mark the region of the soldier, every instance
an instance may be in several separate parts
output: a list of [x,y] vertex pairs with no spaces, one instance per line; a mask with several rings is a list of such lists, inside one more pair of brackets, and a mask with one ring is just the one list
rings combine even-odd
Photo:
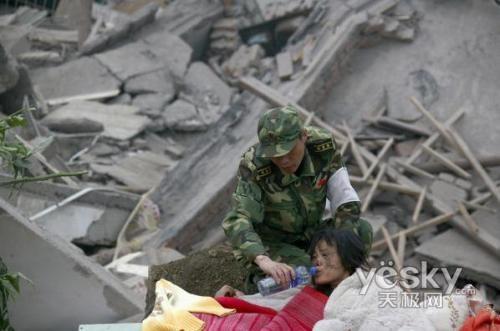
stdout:
[[[270,109],[261,116],[258,126],[259,143],[249,148],[243,155],[239,166],[237,187],[233,196],[233,207],[224,220],[222,226],[234,249],[235,257],[249,268],[254,281],[266,274],[271,276],[280,284],[289,283],[294,276],[292,265],[312,265],[307,252],[313,233],[322,227],[328,226],[351,229],[361,237],[368,253],[372,242],[372,230],[369,223],[360,218],[360,201],[357,194],[350,184],[349,177],[334,139],[327,131],[312,126],[304,127],[295,108],[291,106]],[[322,220],[327,197],[330,203],[333,218]]]

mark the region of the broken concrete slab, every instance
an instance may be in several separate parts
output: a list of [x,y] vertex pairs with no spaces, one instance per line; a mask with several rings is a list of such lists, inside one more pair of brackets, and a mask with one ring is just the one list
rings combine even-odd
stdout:
[[[19,190],[14,193],[7,187],[0,189],[0,195],[22,211],[25,215],[38,225],[68,241],[73,241],[91,245],[112,245],[116,240],[117,235],[137,201],[138,197],[132,194],[111,192],[105,189],[94,189],[81,196],[68,204],[55,209],[49,212],[45,210],[80,192],[79,190],[62,185],[47,183],[30,183],[25,185]],[[40,214],[43,210],[45,214]]]
[[[135,76],[163,69],[168,69],[176,77],[183,77],[185,71],[190,61],[192,51],[191,47],[178,37],[167,32],[160,32],[146,37],[142,40],[126,44],[115,49],[94,55],[94,57],[110,70],[116,76],[123,81],[125,81]],[[134,63],[133,67],[129,63]]]
[[405,80],[399,84],[392,84],[389,89],[388,111],[390,117],[401,120],[410,122],[418,120],[422,115],[414,109],[414,106],[408,101],[411,96],[415,96],[421,101],[425,108],[429,110],[433,103],[439,99],[439,92],[437,82],[433,75],[430,71],[424,69],[420,69],[408,73]]
[[9,55],[1,43],[0,45],[0,94],[14,87],[17,83],[19,78],[19,74],[17,69],[17,65],[14,59]]
[[133,106],[138,108],[141,114],[147,115],[155,118],[161,116],[162,111],[164,108],[172,98],[173,96],[168,94],[158,93],[149,93],[147,94],[142,94],[138,95],[133,99],[132,104]]
[[382,238],[382,234],[381,230],[382,226],[386,225],[387,221],[388,221],[386,216],[379,214],[369,213],[365,213],[361,216],[369,222],[372,227],[374,240],[377,240]]
[[34,84],[37,85],[43,97],[47,103],[55,105],[61,103],[78,100],[92,100],[115,96],[120,94],[120,81],[111,75],[106,68],[93,58],[87,57],[83,57],[63,64],[57,67],[43,68],[34,70],[30,73]]
[[188,132],[197,131],[205,131],[208,127],[206,123],[204,123],[196,107],[192,104],[184,100],[178,99],[173,103],[167,106],[163,112],[162,115],[165,127],[178,131],[184,131]]
[[466,191],[460,187],[454,184],[441,180],[436,180],[430,185],[429,189],[432,194],[439,198],[442,202],[451,207],[454,208],[457,206],[457,202],[460,201],[467,200],[468,195]]
[[228,109],[231,101],[232,91],[227,84],[220,79],[207,65],[201,62],[193,62],[190,66],[184,79],[183,88],[180,97],[196,106],[203,122],[209,125],[217,122]]
[[162,93],[165,98],[170,102],[176,94],[176,90],[175,85],[171,76],[168,70],[160,70],[133,77],[126,81],[124,87],[125,92],[133,95],[137,94],[150,93]]
[[159,12],[155,24],[145,28],[139,35],[140,38],[146,38],[150,35],[156,32],[163,33],[170,33],[178,36],[188,44],[192,49],[192,60],[199,60],[203,57],[207,48],[209,40],[209,34],[215,21],[219,18],[223,16],[223,6],[221,2],[208,0],[185,0],[181,1],[171,2],[163,10]]
[[261,65],[261,59],[264,57],[265,53],[262,47],[256,44],[251,46],[243,45],[235,52],[232,55],[222,66],[223,72],[231,78],[235,79],[244,75],[248,74],[251,69],[255,69],[258,73]]
[[59,121],[53,122],[48,122],[47,127],[52,131],[63,133],[85,133],[100,132],[104,130],[102,123],[85,118],[66,118]]
[[130,139],[142,131],[146,126],[149,121],[147,117],[138,114],[139,108],[133,106],[123,105],[105,105],[97,102],[87,101],[74,101],[53,111],[42,120],[43,124],[50,125],[62,121],[66,121],[69,119],[86,119],[97,122],[102,124],[104,128],[102,135],[113,139],[124,140]]
[[9,303],[9,316],[13,327],[19,330],[74,330],[82,323],[112,323],[142,311],[143,304],[135,293],[128,289],[101,266],[89,260],[83,253],[60,237],[51,234],[29,221],[16,209],[2,199],[1,204],[0,225],[2,229],[0,236],[0,249],[2,257],[11,270],[23,272],[34,284],[21,283],[21,293],[16,296],[16,300]]
[[[500,265],[497,257],[493,255],[478,245],[472,240],[465,235],[454,229],[451,229],[427,241],[416,249],[416,253],[422,258],[432,261],[434,264],[451,267],[462,267],[463,270],[460,276],[472,280],[490,285],[500,289]],[[471,215],[478,223],[480,227],[488,232],[495,238],[500,237],[500,228],[498,225],[498,216],[485,211],[477,211]],[[491,203],[487,206],[499,209],[499,203]]]
[[113,165],[99,164],[91,164],[91,169],[96,172],[106,174],[125,184],[131,191],[138,192],[145,192],[159,183],[166,171],[174,167],[177,162],[171,159],[166,155],[161,155],[148,151],[143,151],[125,157],[118,160]]

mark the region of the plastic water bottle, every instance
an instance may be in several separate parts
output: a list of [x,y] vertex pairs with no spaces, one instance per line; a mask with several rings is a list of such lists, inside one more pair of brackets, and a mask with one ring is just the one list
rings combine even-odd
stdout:
[[294,269],[295,271],[295,278],[288,284],[279,284],[271,277],[267,277],[261,280],[257,284],[258,290],[262,296],[265,296],[291,288],[296,287],[300,285],[307,284],[311,283],[311,278],[315,275],[317,271],[317,267],[312,267],[308,269],[304,266],[299,266]]

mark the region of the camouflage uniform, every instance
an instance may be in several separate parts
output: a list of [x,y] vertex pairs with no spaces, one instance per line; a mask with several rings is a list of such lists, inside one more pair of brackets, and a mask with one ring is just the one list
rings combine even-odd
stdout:
[[[327,183],[331,176],[343,166],[340,153],[331,135],[325,130],[313,127],[303,127],[295,110],[291,106],[269,110],[260,118],[258,130],[260,144],[251,147],[243,154],[238,171],[238,183],[233,198],[233,207],[223,222],[223,228],[235,250],[236,257],[255,272],[259,269],[252,263],[257,255],[268,255],[271,259],[293,265],[307,265],[311,263],[307,251],[310,240],[314,232],[322,226],[333,226],[337,228],[350,228],[362,237],[368,251],[372,241],[372,230],[369,223],[359,218],[360,212],[360,204],[359,199],[342,204],[335,210],[333,218],[322,220],[327,194]],[[285,155],[294,147],[303,130],[308,134],[302,163],[295,174],[284,174],[269,158]]]

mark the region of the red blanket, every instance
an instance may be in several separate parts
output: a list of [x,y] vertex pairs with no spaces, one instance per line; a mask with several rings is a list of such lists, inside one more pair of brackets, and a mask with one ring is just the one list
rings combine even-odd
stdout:
[[474,317],[470,317],[465,321],[460,330],[461,331],[500,331],[500,316],[493,311],[486,310],[482,310]]
[[301,331],[312,330],[315,323],[323,317],[323,310],[328,297],[310,287],[306,286],[303,290],[293,297],[291,300],[281,311],[277,312],[269,308],[251,304],[240,299],[232,298],[216,298],[225,308],[235,308],[238,313],[224,317],[219,317],[207,314],[194,314],[199,318],[205,322],[205,330],[210,331],[265,331],[288,331],[286,330]]

